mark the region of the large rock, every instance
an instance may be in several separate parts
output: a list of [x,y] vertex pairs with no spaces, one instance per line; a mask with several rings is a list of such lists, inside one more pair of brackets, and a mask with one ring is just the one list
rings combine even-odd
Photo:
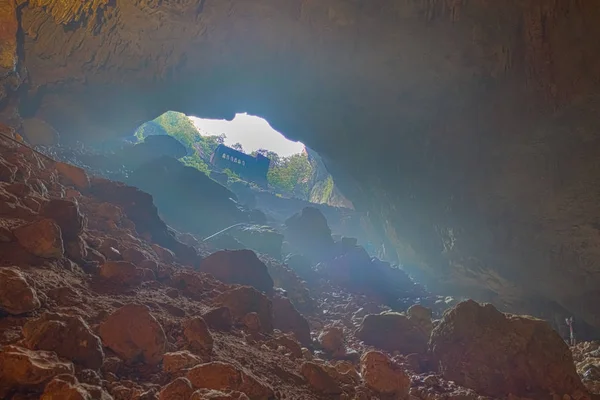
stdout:
[[151,194],[165,219],[182,231],[195,233],[203,236],[207,236],[227,227],[246,220],[245,216],[231,199],[235,199],[235,194],[211,179],[205,174],[194,168],[186,166],[174,158],[166,157],[161,157],[145,164],[136,169],[130,176],[129,183]]
[[75,240],[84,228],[85,220],[83,215],[80,211],[77,201],[62,199],[52,199],[44,205],[40,212],[42,216],[52,219],[57,223],[61,230],[62,236],[65,241]]
[[30,286],[22,272],[15,267],[2,267],[0,270],[0,310],[9,314],[18,315],[30,312],[39,308],[41,305],[35,289]]
[[247,286],[242,286],[228,291],[221,294],[215,299],[216,303],[229,308],[234,319],[240,321],[249,313],[255,312],[258,314],[262,329],[267,332],[273,332],[273,309],[271,300],[254,288]]
[[191,368],[203,362],[201,358],[193,354],[188,351],[179,351],[177,352],[165,353],[163,360],[163,371],[170,373],[176,373],[182,370]]
[[254,252],[250,250],[241,250],[229,251],[228,250],[215,252],[203,260],[200,265],[199,270],[212,275],[216,278],[226,283],[252,286],[258,290],[270,296],[273,292],[273,280],[269,274],[266,265],[260,261]]
[[420,353],[426,353],[428,348],[429,333],[416,322],[412,319],[402,314],[396,313],[384,313],[376,315],[367,315],[354,335],[367,344],[389,352],[398,351],[403,354]]
[[249,397],[244,393],[236,391],[221,391],[209,389],[199,389],[193,393],[189,400],[249,400]]
[[301,372],[303,376],[307,381],[309,385],[317,391],[326,394],[338,394],[342,392],[340,385],[328,372],[324,367],[319,364],[312,362],[304,362],[301,367]]
[[273,324],[275,329],[278,329],[284,332],[293,332],[296,337],[303,345],[307,346],[311,344],[310,328],[308,322],[296,309],[289,299],[277,293],[272,299],[273,315]]
[[136,285],[141,282],[143,273],[142,269],[138,268],[133,264],[125,261],[109,261],[101,265],[100,270],[100,276],[115,283],[122,285]]
[[410,379],[406,372],[398,366],[394,365],[386,355],[380,352],[373,351],[369,351],[362,356],[360,361],[361,367],[361,374],[364,380],[366,386],[379,393],[386,395],[395,395],[397,399],[407,398],[410,386]]
[[182,322],[184,335],[191,349],[201,351],[209,352],[212,350],[214,341],[212,336],[205,321],[202,317],[194,317]]
[[344,332],[342,328],[337,326],[329,326],[324,329],[318,336],[318,341],[322,348],[329,353],[333,355],[339,355],[345,353],[345,345]]
[[445,378],[472,389],[483,395],[501,397],[511,394],[517,396],[535,398],[553,393],[560,395],[586,391],[576,371],[570,349],[557,333],[544,321],[525,316],[519,316],[501,313],[490,304],[481,305],[471,300],[461,303],[445,313],[444,317],[432,332],[430,348],[435,363]]
[[143,142],[130,146],[125,147],[115,155],[121,163],[127,167],[133,169],[137,168],[144,164],[165,156],[177,159],[181,158],[187,155],[188,151],[183,144],[173,137],[166,134],[156,135],[147,136]]
[[5,398],[3,395],[12,388],[36,388],[44,384],[49,381],[54,377],[61,374],[74,374],[74,366],[69,362],[60,361],[54,352],[42,351],[33,351],[23,348],[11,345],[0,348],[0,397]]
[[238,368],[231,364],[223,362],[211,362],[194,367],[188,372],[186,376],[194,387],[201,389],[230,390],[242,392],[246,394],[251,400],[269,400],[273,395],[273,390],[268,386],[255,377]]
[[38,118],[25,118],[22,123],[24,137],[31,146],[48,146],[57,145],[59,141],[60,135],[53,127],[43,120]]
[[136,230],[140,235],[149,237],[151,241],[173,251],[182,263],[194,266],[198,264],[198,255],[195,249],[178,241],[172,231],[170,231],[164,221],[159,217],[158,212],[151,195],[140,190],[138,188],[105,179],[96,178],[92,180],[90,191],[93,196],[99,200],[118,205],[135,225]]
[[113,398],[99,386],[94,386],[80,383],[75,376],[63,374],[56,377],[50,382],[46,386],[40,400],[95,400],[112,400]]
[[159,400],[188,400],[194,391],[190,381],[186,378],[181,377],[174,380],[164,387],[163,387],[158,396]]
[[331,231],[324,216],[319,209],[312,207],[305,207],[301,212],[294,215],[285,221],[286,228],[284,234],[286,239],[299,253],[316,261],[327,259],[332,256],[332,252],[334,248],[334,242],[331,236]]
[[40,318],[28,321],[23,327],[24,343],[29,349],[55,351],[60,357],[68,359],[87,368],[96,369],[100,367],[105,359],[100,339],[94,334],[86,323],[81,317],[55,313],[45,313]]
[[61,231],[60,227],[52,219],[43,219],[19,227],[13,232],[19,243],[23,248],[33,255],[43,258],[61,258],[64,253],[64,249]]
[[281,250],[284,236],[272,228],[268,226],[250,225],[252,226],[244,226],[232,232],[232,236],[243,244],[248,248],[260,253],[269,255],[277,259],[281,259]]
[[399,307],[398,299],[407,298],[414,300],[426,296],[427,292],[419,285],[418,285],[402,270],[376,258],[372,258],[362,246],[356,246],[350,250],[336,255],[326,262],[318,264],[316,270],[334,284],[354,293],[366,295],[376,300],[380,303],[386,304],[394,308]]
[[146,306],[133,304],[129,304],[122,307],[109,316],[99,327],[99,333],[105,346],[112,350],[127,363],[132,363],[141,362],[153,365],[157,364],[161,361],[166,349],[167,340],[162,327],[150,312]]

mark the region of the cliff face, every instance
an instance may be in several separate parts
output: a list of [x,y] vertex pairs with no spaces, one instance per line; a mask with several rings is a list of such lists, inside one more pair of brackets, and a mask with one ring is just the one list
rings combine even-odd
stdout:
[[342,192],[360,209],[368,210],[393,240],[399,256],[412,273],[436,289],[473,296],[521,311],[550,312],[556,317],[570,315],[600,329],[600,315],[595,305],[600,296],[600,212],[596,205],[600,199],[596,106],[599,101],[600,55],[596,38],[600,36],[600,9],[588,0],[501,1],[485,0],[162,0],[69,2],[52,0],[4,1],[0,3],[0,119],[18,126],[18,116],[42,118],[60,132],[63,142],[90,141],[131,134],[135,127],[169,109],[200,117],[231,118],[238,111],[262,116],[288,137],[302,141],[323,156]]

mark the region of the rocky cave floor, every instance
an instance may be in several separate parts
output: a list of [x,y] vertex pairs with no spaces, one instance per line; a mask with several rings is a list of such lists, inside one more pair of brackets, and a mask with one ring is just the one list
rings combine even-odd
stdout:
[[[315,269],[309,284],[282,262],[247,250],[217,251],[187,235],[176,234],[161,221],[149,195],[119,183],[90,176],[83,170],[39,155],[27,147],[0,136],[0,399],[180,399],[372,399],[595,398],[600,391],[600,344],[588,342],[570,348],[545,322],[530,317],[506,315],[471,301],[459,303],[436,320],[437,313],[417,304],[404,313],[390,313],[377,296],[338,284]],[[2,133],[13,135],[6,127]]]

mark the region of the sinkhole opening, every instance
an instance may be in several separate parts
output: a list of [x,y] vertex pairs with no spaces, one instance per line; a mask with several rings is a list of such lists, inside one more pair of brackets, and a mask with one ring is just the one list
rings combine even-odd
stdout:
[[203,119],[173,111],[168,111],[151,121],[146,122],[137,129],[132,140],[138,143],[144,142],[150,136],[168,135],[175,139],[185,147],[185,154],[179,158],[186,166],[193,167],[226,186],[238,184],[247,184],[271,193],[276,196],[338,207],[353,208],[352,204],[337,189],[334,181],[317,153],[299,142],[290,140],[276,130],[263,118],[243,113],[236,114],[232,120]]

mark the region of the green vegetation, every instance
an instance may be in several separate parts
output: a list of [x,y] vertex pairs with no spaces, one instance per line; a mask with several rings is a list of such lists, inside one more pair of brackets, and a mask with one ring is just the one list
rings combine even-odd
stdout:
[[291,156],[281,158],[277,156],[275,160],[271,159],[271,165],[267,176],[269,185],[277,192],[287,195],[293,196],[307,200],[310,192],[310,185],[313,172],[313,167],[310,162],[306,153],[301,154],[295,154]]
[[[168,111],[155,119],[146,123],[139,127],[135,134],[139,141],[143,141],[145,137],[152,135],[171,135],[188,148],[188,155],[180,159],[185,165],[195,168],[208,175],[210,173],[209,162],[211,156],[218,145],[224,143],[225,135],[211,136],[202,136],[190,119],[184,114],[172,111]],[[311,184],[314,168],[306,153],[298,154],[287,157],[282,157],[271,151],[262,149],[257,151],[269,158],[271,162],[267,177],[269,185],[277,194],[290,197],[292,196],[308,200],[311,194]],[[326,199],[330,196],[333,188],[333,180],[328,181],[322,197]],[[227,174],[230,180],[241,180],[240,176],[227,168],[223,172]],[[242,144],[236,143],[231,147],[243,152]],[[252,153],[254,157],[257,152]]]
[[153,120],[146,123],[139,127],[135,135],[141,142],[146,137],[152,135],[169,135],[175,138],[188,149],[188,155],[180,159],[187,166],[193,167],[208,175],[210,171],[208,164],[210,158],[216,147],[224,142],[225,135],[211,136],[202,136],[189,118],[184,114],[172,111],[168,111]]
[[333,195],[334,183],[332,176],[328,175],[326,180],[322,181],[316,183],[311,190],[310,195],[310,201],[314,203],[323,204],[329,204]]

